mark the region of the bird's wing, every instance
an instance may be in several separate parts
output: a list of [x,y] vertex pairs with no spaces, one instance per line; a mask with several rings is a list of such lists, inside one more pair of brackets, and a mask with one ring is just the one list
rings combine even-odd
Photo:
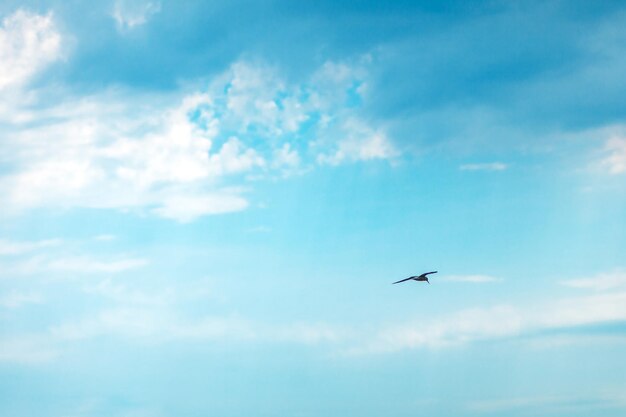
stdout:
[[428,272],[421,275],[425,276],[430,274],[434,274],[438,272],[439,271],[431,271],[433,272]]
[[398,281],[391,284],[395,284],[407,281],[412,279],[415,277],[411,276],[413,277],[409,277]]

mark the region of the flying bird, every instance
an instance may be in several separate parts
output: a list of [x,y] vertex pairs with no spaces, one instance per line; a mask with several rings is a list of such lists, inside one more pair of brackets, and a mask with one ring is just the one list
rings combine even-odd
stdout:
[[436,273],[439,271],[433,271],[431,272],[427,272],[422,274],[418,276],[412,276],[393,283],[394,284],[400,283],[403,282],[410,280],[421,281],[425,281],[429,283],[430,285],[427,275]]

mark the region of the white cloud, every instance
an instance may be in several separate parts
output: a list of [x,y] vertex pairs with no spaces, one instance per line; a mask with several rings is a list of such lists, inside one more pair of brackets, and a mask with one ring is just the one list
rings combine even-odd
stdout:
[[608,169],[611,174],[621,174],[626,172],[626,137],[614,136],[607,141],[605,145],[605,150],[608,155],[602,161],[602,165]]
[[608,401],[604,398],[594,398],[591,402],[593,408],[580,403],[585,400],[579,396],[575,397],[557,396],[537,396],[535,397],[520,397],[496,399],[484,400],[470,402],[467,406],[467,409],[473,412],[483,413],[496,413],[500,414],[508,412],[524,410],[533,412],[534,415],[538,414],[544,414],[548,409],[551,413],[560,412],[580,412],[582,407],[583,409],[594,408],[603,408],[613,405],[613,401]]
[[[160,115],[164,120],[156,126],[136,126],[140,128],[153,127],[145,136],[131,131],[110,132],[114,139],[110,145],[97,147],[95,156],[104,159],[100,164],[107,162],[117,162],[113,174],[115,178],[144,189],[159,183],[188,183],[207,178],[210,174],[211,169],[209,152],[212,146],[212,141],[217,135],[217,121],[208,107],[212,100],[204,94],[193,94],[184,98],[179,106],[166,109]],[[236,152],[230,157],[235,160],[238,156]],[[136,127],[127,125],[128,131]],[[151,119],[143,123],[152,123]]]
[[500,162],[493,162],[491,163],[480,163],[464,164],[459,167],[460,170],[469,171],[500,171],[505,170],[509,167],[507,164]]
[[258,155],[257,152],[250,148],[246,149],[244,145],[235,137],[230,137],[222,146],[219,152],[210,157],[211,167],[212,172],[216,175],[223,175],[248,171],[256,167],[264,166],[265,162],[263,158]]
[[[294,96],[293,86],[290,92],[287,85],[279,76],[276,70],[261,63],[235,62],[227,73],[226,94],[225,98],[227,113],[224,118],[224,123],[228,125],[233,124],[237,125],[239,131],[246,131],[253,126],[264,134],[275,135],[280,135],[287,131],[293,131],[297,130],[301,122],[306,120],[305,111]],[[284,101],[288,102],[286,106],[282,105]]]
[[208,109],[211,100],[205,95],[194,94],[184,98],[179,106],[141,115],[135,120],[120,115],[113,105],[113,114],[109,113],[105,102],[86,103],[87,108],[68,115],[58,123],[22,130],[15,133],[12,147],[19,169],[0,179],[0,188],[5,192],[3,198],[8,208],[18,211],[32,207],[47,207],[148,208],[155,214],[186,221],[201,215],[244,209],[247,204],[237,191],[221,189],[215,186],[215,180],[221,177],[238,174],[265,164],[261,157],[234,138],[229,139],[215,152],[211,152],[217,135],[217,121]]
[[113,9],[112,16],[116,23],[119,30],[129,30],[146,23],[151,16],[157,13],[161,10],[161,4],[155,1],[137,0],[116,0]]
[[509,336],[520,333],[524,325],[523,317],[514,307],[507,305],[502,305],[489,308],[478,308],[459,311],[451,315],[424,323],[422,319],[414,323],[407,323],[384,328],[378,331],[373,340],[367,341],[364,346],[359,346],[349,350],[349,353],[374,353],[391,352],[404,349],[427,348],[438,348],[451,346],[477,340]]
[[467,404],[467,410],[479,413],[494,413],[494,415],[501,415],[515,412],[524,411],[530,415],[568,415],[574,413],[578,414],[583,410],[587,411],[590,415],[609,408],[621,408],[626,407],[626,396],[623,390],[612,391],[591,390],[583,396],[578,395],[574,397],[562,396],[543,396],[519,397],[492,399],[473,401]]
[[556,328],[597,324],[607,322],[622,320],[626,320],[626,292],[619,292],[615,293],[605,293],[596,295],[572,298],[560,299],[555,301],[549,306],[543,306],[536,314],[535,323],[541,327],[546,328]]
[[195,196],[191,195],[172,195],[162,201],[160,206],[152,211],[162,217],[176,220],[180,222],[189,222],[204,215],[219,214],[244,210],[248,206],[248,202],[240,196],[226,193],[202,195]]
[[267,343],[294,343],[310,345],[340,339],[342,334],[340,329],[321,323],[270,324],[251,320],[232,315],[226,316],[207,316],[194,319],[185,318],[162,306],[153,308],[145,305],[141,307],[129,307],[125,306],[104,310],[92,317],[51,327],[47,336],[56,342],[89,339],[102,336],[117,336],[147,342],[167,342],[181,340],[193,341],[218,340],[223,342],[242,341],[251,341]]
[[589,289],[597,291],[604,291],[613,289],[626,287],[626,272],[622,271],[615,271],[607,273],[602,273],[590,278],[586,278],[567,280],[560,282],[564,285],[569,287],[585,289]]
[[55,247],[63,242],[59,239],[50,239],[35,241],[13,241],[4,239],[0,239],[0,256],[5,255],[19,255],[39,250],[45,248]]
[[18,213],[31,208],[104,208],[147,213],[183,222],[192,221],[201,216],[242,210],[249,206],[243,181],[306,172],[316,162],[333,164],[393,158],[397,151],[382,128],[375,128],[358,117],[358,110],[346,104],[347,91],[359,84],[364,76],[364,68],[328,62],[310,80],[299,83],[288,83],[277,69],[263,64],[239,61],[209,82],[206,89],[172,97],[135,94],[125,91],[103,91],[94,95],[47,106],[16,108],[21,123],[9,114],[6,118],[10,140],[0,143],[3,153],[12,157],[0,179],[0,202],[8,211]]
[[51,325],[45,330],[36,334],[16,335],[0,337],[0,362],[36,363],[53,360],[61,356],[73,346],[82,341],[104,337],[108,339],[117,338],[138,343],[168,343],[182,341],[188,343],[213,341],[223,343],[287,343],[314,345],[341,341],[347,333],[345,329],[323,323],[294,322],[290,323],[274,323],[252,320],[231,314],[190,317],[177,310],[177,305],[183,300],[188,300],[198,294],[182,294],[173,289],[150,294],[129,288],[126,284],[116,284],[111,278],[85,288],[86,294],[97,294],[115,301],[116,305],[78,319]]
[[100,234],[102,235],[97,235],[93,237],[94,240],[99,241],[107,242],[112,241],[116,239],[116,236],[111,234]]
[[446,276],[441,278],[441,281],[459,282],[478,283],[483,283],[496,282],[502,280],[499,278],[487,275],[452,275]]
[[289,143],[285,143],[282,147],[275,150],[274,153],[273,163],[275,167],[282,168],[295,168],[299,166],[301,162],[301,159],[297,151],[293,149]]
[[27,364],[33,364],[49,362],[58,356],[58,350],[50,345],[50,341],[47,335],[27,335],[13,338],[3,338],[0,342],[0,362],[18,363]]
[[45,272],[59,272],[84,273],[117,273],[142,267],[148,264],[148,260],[141,258],[121,258],[105,260],[84,256],[58,257],[54,256],[37,255],[32,257],[5,265],[0,265],[0,269],[5,275],[10,274],[28,275]]
[[[563,404],[566,399],[562,397],[546,396],[542,396],[540,397],[520,397],[474,401],[468,404],[467,408],[471,411],[483,413],[494,413],[515,410],[513,409],[528,408],[543,407],[558,404]],[[570,397],[568,400],[572,400]]]
[[153,309],[137,308],[116,308],[102,311],[95,316],[81,320],[55,326],[50,329],[50,336],[55,340],[59,341],[88,339],[103,335],[114,336],[124,336],[134,338],[144,338],[158,334],[159,328],[165,332],[170,329],[166,329],[167,323],[164,315],[158,311]]
[[[250,134],[266,137],[270,143],[279,137],[287,140],[274,147],[273,168],[294,168],[302,162],[302,156],[289,141],[292,134],[300,133],[306,122],[315,136],[308,138],[310,150],[316,153],[317,162],[335,164],[364,160],[394,158],[398,153],[382,128],[374,128],[357,116],[357,111],[352,109],[348,98],[349,94],[358,95],[357,87],[364,84],[366,58],[350,65],[344,63],[326,62],[313,74],[309,82],[300,84],[290,84],[281,78],[277,70],[261,63],[237,62],[219,81],[212,91],[226,91],[226,95],[220,101],[226,101],[226,112],[221,111],[220,123],[224,128],[235,130],[241,135]],[[227,88],[221,87],[224,82]]]
[[5,88],[13,86],[20,86],[48,64],[60,58],[62,38],[55,25],[52,14],[39,15],[22,10],[18,10],[11,15],[4,18],[0,27],[0,91]]
[[129,288],[126,283],[117,283],[109,277],[97,283],[88,285],[84,288],[84,292],[88,294],[96,294],[116,302],[122,305],[127,306],[155,305],[164,306],[173,302],[176,296],[173,290],[169,288],[162,289],[158,292],[147,292],[136,289]]
[[28,304],[34,304],[42,302],[42,298],[39,294],[31,293],[23,293],[15,291],[12,291],[4,295],[0,295],[0,306],[6,308],[17,308],[23,305]]
[[329,154],[322,153],[318,157],[318,162],[333,165],[351,161],[365,161],[377,159],[390,159],[399,154],[391,142],[382,130],[375,130],[362,121],[355,119],[349,119],[343,125],[341,131],[343,137],[339,139],[334,152]]
[[[560,331],[582,326],[590,326],[626,320],[626,291],[568,298],[557,298],[545,303],[536,303],[532,305],[517,306],[513,305],[499,305],[488,308],[479,308],[463,310],[452,314],[426,321],[421,317],[417,320],[382,328],[371,338],[366,338],[347,350],[348,354],[381,353],[409,349],[429,348],[433,349],[457,345],[481,340],[506,338],[546,331]],[[601,285],[599,289],[615,289],[614,282],[609,285],[600,278]],[[576,284],[588,285],[588,281],[576,280]]]
[[321,110],[326,114],[336,113],[330,109],[336,109],[338,103],[345,103],[350,102],[350,93],[356,93],[356,97],[362,98],[362,94],[365,89],[367,74],[366,69],[370,62],[370,55],[365,55],[353,63],[327,61],[313,74],[311,82],[316,87],[310,92],[313,105]]
[[[554,299],[541,303],[530,303],[518,306],[507,304],[461,310],[438,317],[420,317],[397,324],[372,327],[319,322],[266,322],[230,314],[220,315],[190,316],[178,308],[180,304],[189,300],[190,294],[181,294],[174,288],[155,293],[147,293],[129,287],[127,283],[117,283],[110,278],[85,288],[86,293],[100,295],[116,302],[115,307],[105,309],[80,319],[54,325],[39,336],[41,345],[61,354],[68,343],[100,337],[118,337],[142,343],[165,343],[177,341],[218,341],[224,343],[291,343],[323,346],[348,355],[377,354],[409,349],[441,349],[479,341],[532,336],[521,340],[530,347],[545,348],[556,347],[554,335],[564,335],[569,337],[558,339],[557,343],[573,343],[589,340],[590,336],[576,332],[569,334],[568,330],[583,326],[592,326],[626,320],[626,292],[604,293],[587,296]],[[550,343],[532,343],[537,340]],[[7,354],[8,361],[13,357]]]
[[147,259],[137,258],[132,258],[104,261],[86,257],[73,257],[69,258],[63,258],[51,260],[42,265],[43,269],[47,270],[58,271],[82,273],[115,273],[142,267],[148,264]]

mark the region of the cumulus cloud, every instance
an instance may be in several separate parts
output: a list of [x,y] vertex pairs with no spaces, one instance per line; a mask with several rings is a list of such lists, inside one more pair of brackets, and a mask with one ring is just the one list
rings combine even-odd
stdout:
[[273,162],[276,167],[281,168],[293,169],[299,166],[301,162],[301,158],[299,154],[289,143],[285,143],[282,147],[275,150],[274,153]]
[[[301,164],[307,153],[320,163],[337,164],[362,160],[390,159],[399,154],[383,129],[374,127],[358,117],[357,106],[350,100],[361,99],[359,88],[365,83],[367,58],[362,58],[350,65],[346,63],[326,62],[305,83],[291,84],[281,77],[279,70],[262,63],[236,62],[224,76],[218,78],[213,91],[226,91],[223,97],[216,96],[216,102],[224,102],[226,107],[215,112],[220,113],[220,125],[227,130],[232,130],[242,138],[247,136],[264,137],[270,143],[276,143],[278,138],[284,141],[273,146],[273,168],[294,168]],[[296,149],[294,137],[298,138],[302,148],[302,139],[306,139],[304,153]],[[308,134],[303,130],[306,126]]]
[[341,127],[340,132],[341,136],[338,140],[334,152],[320,154],[317,159],[319,163],[335,165],[345,162],[352,161],[365,161],[377,159],[390,159],[399,154],[383,131],[374,129],[362,121],[355,119],[348,119]]
[[62,37],[56,27],[52,14],[40,15],[23,10],[19,10],[4,18],[0,26],[0,91],[9,87],[22,85],[48,64],[60,58],[61,52]]
[[55,123],[16,131],[10,144],[15,156],[17,168],[0,179],[6,206],[17,211],[33,207],[83,207],[127,209],[132,208],[146,208],[158,215],[184,221],[203,215],[243,209],[248,203],[234,191],[226,191],[214,185],[216,178],[241,173],[264,164],[263,158],[234,138],[229,139],[214,151],[218,122],[206,108],[211,102],[207,96],[193,94],[182,99],[179,105],[142,114],[135,119],[125,116],[116,110],[109,111],[105,100],[86,104],[78,103],[77,109]]
[[241,61],[234,63],[227,73],[226,92],[224,99],[227,111],[224,115],[224,124],[236,126],[241,133],[254,129],[264,135],[279,135],[297,130],[302,122],[307,119],[305,107],[299,102],[297,95],[298,86],[288,86],[281,78],[275,69],[261,63],[250,63]]
[[0,177],[1,201],[8,211],[20,212],[28,208],[47,207],[71,208],[75,207],[102,208],[139,211],[183,222],[192,221],[200,216],[244,210],[249,204],[245,196],[247,179],[269,176],[276,172],[282,175],[306,171],[317,163],[334,164],[392,158],[398,153],[383,129],[372,126],[359,117],[355,106],[345,101],[353,96],[365,73],[360,62],[355,65],[327,63],[307,81],[291,83],[281,76],[280,70],[267,64],[238,61],[210,81],[205,89],[164,97],[106,91],[60,104],[22,112],[20,122],[6,118],[10,140],[0,143],[0,148],[14,157],[4,163],[7,168]]

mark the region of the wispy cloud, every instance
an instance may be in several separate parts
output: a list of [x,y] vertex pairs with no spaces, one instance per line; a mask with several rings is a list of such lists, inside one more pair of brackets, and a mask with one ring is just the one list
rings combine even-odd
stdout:
[[474,163],[459,165],[459,169],[463,171],[502,171],[507,169],[508,165],[504,163],[500,162],[493,162],[489,163]]
[[590,278],[584,278],[561,281],[562,285],[575,288],[588,289],[599,291],[603,291],[626,287],[626,272],[618,270],[612,272],[602,273]]
[[13,290],[7,294],[0,295],[0,306],[2,307],[11,309],[20,307],[27,304],[33,304],[40,303],[42,299],[41,295],[34,293],[24,293]]
[[[626,320],[626,292],[603,292],[598,294],[567,298],[557,298],[548,303],[537,303],[533,305],[518,306],[511,304],[498,305],[491,307],[462,310],[452,314],[426,321],[421,319],[381,328],[370,340],[363,340],[352,348],[348,349],[347,353],[379,353],[410,349],[428,348],[432,349],[463,344],[475,341],[518,337],[524,335],[538,335],[543,332],[566,331],[586,326],[594,326]],[[572,280],[574,286],[586,288],[590,286],[599,290],[615,289],[619,285],[623,285],[623,276],[611,274],[587,280]]]
[[112,16],[116,23],[119,30],[129,30],[147,23],[149,18],[161,10],[161,5],[158,1],[138,0],[116,0],[113,7]]
[[277,342],[284,343],[313,344],[341,339],[341,329],[322,323],[270,323],[243,318],[235,315],[213,316],[206,316],[193,319],[183,317],[177,314],[173,310],[161,307],[153,308],[148,306],[140,307],[121,307],[104,310],[91,317],[51,327],[48,335],[56,340],[80,340],[103,336],[119,336],[145,342],[166,342],[180,340],[196,341],[209,340],[219,340],[223,342],[248,341],[267,343]]
[[[588,341],[594,334],[583,331],[591,327],[626,321],[626,291],[614,292],[615,284],[601,285],[599,289],[608,291],[592,295],[557,298],[549,301],[523,305],[505,304],[459,310],[439,317],[419,318],[391,325],[381,324],[376,328],[325,322],[269,322],[231,314],[191,316],[179,309],[179,304],[190,297],[174,289],[153,293],[131,288],[125,283],[117,283],[111,279],[107,279],[85,288],[86,294],[97,294],[114,301],[115,305],[84,317],[53,325],[40,335],[48,340],[47,345],[53,347],[55,352],[63,352],[65,344],[105,336],[122,337],[142,343],[165,343],[180,340],[201,342],[211,340],[227,343],[289,343],[321,345],[342,355],[384,354],[409,349],[442,349],[480,341],[509,339],[522,341],[535,348],[545,348]],[[80,269],[116,271],[118,266],[87,265],[84,269],[81,263]],[[555,334],[568,336],[555,339]],[[619,276],[619,284],[623,285],[623,277]],[[547,343],[533,343],[544,339]],[[603,277],[598,277],[597,282],[603,282]],[[586,280],[581,287],[587,287]]]
[[180,295],[170,288],[161,289],[157,291],[147,292],[139,289],[131,288],[126,284],[116,282],[110,278],[108,278],[94,284],[89,284],[84,289],[85,294],[95,294],[110,299],[123,306],[131,306],[158,305],[163,306],[174,303],[177,297],[180,298]]
[[104,261],[87,257],[70,257],[68,258],[62,258],[48,261],[43,264],[43,269],[62,271],[81,273],[98,272],[105,272],[114,273],[142,267],[148,264],[148,260],[141,258],[128,258]]
[[0,239],[0,256],[5,255],[19,255],[35,251],[46,248],[54,247],[60,245],[63,241],[60,239],[50,239],[35,241],[15,241],[4,239]]
[[602,165],[612,174],[621,174],[626,172],[626,137],[616,136],[608,140],[605,145],[605,153],[608,154],[602,161]]
[[25,335],[11,338],[3,337],[0,343],[0,362],[11,363],[33,364],[46,363],[58,357],[59,351],[51,345],[48,335]]
[[306,345],[315,345],[323,343],[334,343],[345,338],[345,329],[321,323],[267,323],[245,319],[237,316],[206,316],[191,320],[178,315],[162,306],[155,308],[148,306],[141,307],[122,307],[103,310],[96,314],[82,319],[51,326],[46,331],[35,334],[2,337],[0,341],[0,362],[37,364],[54,360],[62,356],[74,344],[101,337],[120,338],[139,343],[167,343],[181,341],[201,343],[211,341],[225,343],[282,343]]
[[49,272],[66,272],[78,274],[93,273],[117,273],[142,267],[149,263],[148,259],[140,258],[121,257],[110,259],[100,259],[88,256],[66,256],[62,257],[43,255],[37,255],[25,259],[21,259],[17,261],[0,265],[0,270],[5,274],[29,275],[33,274]]
[[[140,286],[133,286],[126,281],[107,278],[93,284],[86,284],[83,289],[85,297],[99,296],[114,303],[80,317],[69,318],[57,323],[52,323],[39,332],[20,335],[1,335],[0,362],[36,363],[48,361],[61,357],[78,343],[103,337],[123,340],[134,343],[163,344],[183,341],[187,343],[200,343],[213,342],[231,344],[243,343],[317,345],[333,344],[343,341],[351,329],[322,322],[293,321],[275,322],[250,318],[230,313],[193,315],[184,305],[200,300],[203,304],[215,296],[207,292],[207,284],[164,288],[148,291]],[[98,305],[102,305],[103,300],[99,300]]]
[[390,326],[384,326],[374,333],[373,337],[362,341],[346,351],[350,354],[362,354],[385,353],[408,349],[428,348],[432,349],[443,348],[479,340],[503,337],[519,334],[524,326],[524,319],[517,309],[509,305],[501,305],[488,308],[479,308],[463,310],[447,316],[429,320],[425,322],[421,319],[414,322],[407,322]]
[[[571,403],[575,399],[567,397],[543,396],[536,397],[521,397],[497,399],[475,401],[471,402],[467,405],[467,409],[471,411],[483,413],[501,413],[506,411],[510,411],[518,409],[524,409],[551,408],[555,406]],[[578,397],[576,400],[580,400]]]
[[590,414],[601,412],[601,410],[626,408],[626,392],[621,386],[617,389],[603,390],[596,388],[588,390],[585,395],[568,396],[564,395],[546,395],[502,398],[472,401],[465,406],[468,410],[474,412],[501,415],[506,413],[522,411],[534,415],[579,413],[585,411]]

